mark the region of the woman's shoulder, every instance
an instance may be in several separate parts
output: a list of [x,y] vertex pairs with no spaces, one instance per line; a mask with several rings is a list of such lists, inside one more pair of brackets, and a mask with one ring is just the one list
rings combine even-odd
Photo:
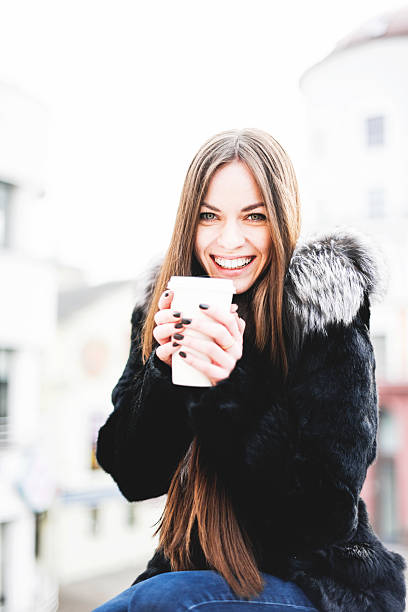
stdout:
[[370,303],[374,300],[379,300],[385,295],[388,274],[383,254],[374,240],[352,228],[346,228],[309,236],[298,241],[292,256],[286,273],[284,286],[283,307],[285,326],[290,332],[294,344],[299,346],[307,335],[316,332],[325,335],[330,325],[350,325],[362,309],[366,309],[368,320]]

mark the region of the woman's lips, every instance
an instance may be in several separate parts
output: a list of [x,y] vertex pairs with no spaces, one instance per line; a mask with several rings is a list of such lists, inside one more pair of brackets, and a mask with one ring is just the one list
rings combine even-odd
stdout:
[[[214,255],[209,255],[213,261],[216,268],[224,274],[230,277],[238,276],[249,269],[252,265],[256,258],[256,256],[246,256],[249,257],[253,257],[252,261],[245,265],[245,266],[234,269],[230,269],[222,267],[223,266],[218,265],[214,258]],[[228,258],[224,257],[222,259],[241,259],[241,257]]]
[[252,258],[250,259],[255,259],[256,256],[254,255],[237,256],[233,257],[229,256],[228,257],[219,255],[211,254],[210,255],[211,259],[216,263],[215,258],[223,259],[226,260],[230,261],[242,259],[247,259]]

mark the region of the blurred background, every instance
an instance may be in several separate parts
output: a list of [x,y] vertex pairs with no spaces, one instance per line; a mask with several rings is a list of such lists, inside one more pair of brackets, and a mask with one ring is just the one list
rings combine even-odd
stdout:
[[383,302],[373,305],[371,333],[376,353],[380,411],[379,454],[369,472],[363,492],[374,528],[393,550],[408,551],[408,7],[391,0],[296,1],[292,0],[208,0],[204,3],[75,0],[68,2],[3,0],[0,6],[0,268],[2,290],[0,302],[0,610],[4,612],[88,612],[127,587],[142,570],[157,544],[152,536],[164,498],[129,504],[94,460],[97,431],[112,410],[110,394],[125,365],[129,348],[131,310],[143,287],[143,274],[168,245],[186,169],[200,144],[216,132],[235,127],[259,127],[273,134],[290,154],[297,173],[303,205],[303,235],[347,225],[366,233],[382,250],[388,263],[388,293]]

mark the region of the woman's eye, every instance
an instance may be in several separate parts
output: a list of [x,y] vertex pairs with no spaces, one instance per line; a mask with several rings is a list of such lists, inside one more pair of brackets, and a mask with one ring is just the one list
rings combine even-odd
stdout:
[[[209,221],[213,221],[216,216],[214,213],[208,212],[204,212],[199,215],[200,220]],[[259,217],[251,220],[257,222],[264,221],[266,220],[266,216],[260,213],[251,213],[247,218],[254,217]],[[210,219],[208,215],[212,216]]]
[[266,216],[260,213],[253,213],[248,216],[249,217],[251,217],[256,216],[260,218],[256,219],[254,220],[256,221],[261,221],[266,220]]
[[204,216],[207,215],[213,215],[214,217],[214,213],[208,212],[202,212],[204,213],[200,213],[200,219],[203,220],[212,221],[212,219],[210,219],[207,217]]

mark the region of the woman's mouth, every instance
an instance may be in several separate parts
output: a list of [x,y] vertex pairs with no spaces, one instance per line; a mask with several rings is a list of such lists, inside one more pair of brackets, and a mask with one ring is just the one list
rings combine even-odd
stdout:
[[252,255],[247,257],[243,257],[232,259],[227,259],[213,255],[209,255],[214,262],[217,268],[224,271],[238,271],[248,267],[256,257]]

